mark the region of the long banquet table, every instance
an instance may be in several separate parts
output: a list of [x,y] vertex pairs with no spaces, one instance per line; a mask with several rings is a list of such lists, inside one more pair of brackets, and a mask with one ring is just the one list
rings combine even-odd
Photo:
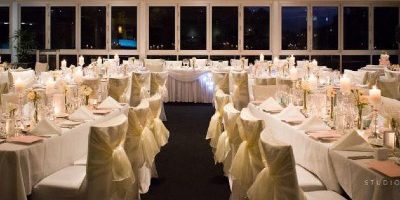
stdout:
[[77,160],[85,156],[88,150],[88,137],[91,125],[106,121],[122,113],[126,114],[129,105],[125,105],[123,108],[114,110],[110,113],[104,116],[97,116],[95,120],[87,122],[71,129],[62,129],[62,135],[46,138],[40,142],[29,145],[16,144],[12,143],[6,143],[0,144],[0,200],[27,200],[27,195],[31,194],[34,185],[47,176],[69,165],[71,165]]
[[367,164],[374,159],[368,159],[352,160],[347,157],[354,156],[373,155],[373,152],[343,151],[333,150],[333,143],[324,143],[310,138],[304,131],[295,129],[297,128],[281,121],[274,114],[263,113],[267,128],[262,132],[261,137],[264,137],[268,134],[272,134],[278,139],[292,145],[295,159],[297,163],[315,174],[325,185],[328,190],[339,192],[345,191],[350,198],[354,200],[396,200],[400,195],[400,179],[392,179],[368,168]]

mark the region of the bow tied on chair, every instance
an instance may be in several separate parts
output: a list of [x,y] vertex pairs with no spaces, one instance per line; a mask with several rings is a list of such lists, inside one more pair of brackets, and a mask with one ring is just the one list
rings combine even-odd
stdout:
[[229,99],[230,99],[229,95],[225,94],[222,90],[218,90],[215,96],[215,108],[216,110],[210,121],[207,133],[206,138],[211,140],[210,143],[211,147],[216,148],[218,141],[223,129],[222,121],[223,113],[223,107],[227,104],[229,103]]

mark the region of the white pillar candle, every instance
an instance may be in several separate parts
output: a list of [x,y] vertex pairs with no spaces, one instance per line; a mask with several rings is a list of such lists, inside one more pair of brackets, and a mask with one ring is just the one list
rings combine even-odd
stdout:
[[275,57],[273,61],[273,64],[276,65],[279,63],[279,58],[277,57]]
[[50,95],[54,93],[55,83],[52,79],[48,79],[48,81],[46,83],[46,94]]
[[17,80],[15,82],[15,91],[16,93],[21,95],[24,91],[26,87],[25,83],[19,78],[17,78]]
[[313,75],[312,74],[309,78],[309,82],[311,90],[316,90],[318,86],[318,82],[317,78]]
[[373,86],[373,88],[369,90],[369,100],[371,104],[375,106],[379,104],[381,101],[381,90],[379,89],[375,86]]
[[312,68],[313,66],[314,68],[318,66],[318,63],[314,58],[311,63],[312,64]]
[[79,58],[78,64],[81,66],[83,66],[85,64],[84,57],[81,55]]
[[97,65],[100,66],[102,65],[102,58],[100,57],[98,57],[97,61]]
[[289,71],[290,77],[292,81],[296,81],[298,78],[298,71],[295,67],[291,67],[291,69]]
[[61,61],[61,67],[62,69],[67,67],[67,63],[65,59]]
[[294,66],[295,62],[295,58],[292,54],[289,58],[289,64],[290,66]]
[[120,55],[116,54],[114,56],[114,60],[117,64],[118,63],[119,66],[119,60],[120,62],[119,56]]
[[260,60],[261,62],[264,61],[264,56],[261,52],[260,56]]
[[349,94],[351,91],[351,83],[350,79],[346,77],[342,77],[340,80],[340,91],[344,94]]
[[53,99],[54,115],[58,116],[65,113],[65,98],[64,94],[54,94]]

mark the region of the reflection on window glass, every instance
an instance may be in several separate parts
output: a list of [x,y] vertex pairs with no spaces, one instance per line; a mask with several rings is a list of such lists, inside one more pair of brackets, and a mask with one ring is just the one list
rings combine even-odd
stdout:
[[329,68],[339,70],[340,68],[340,56],[323,55],[320,55],[316,56],[311,56],[311,59],[313,59],[317,60],[319,66],[325,66]]
[[137,8],[132,6],[133,7],[112,7],[112,17],[111,22],[112,26],[111,30],[112,36],[112,49],[137,49]]
[[45,47],[45,7],[21,7],[21,28],[22,30],[26,30],[34,34],[34,38],[36,39],[36,44],[37,48],[42,49],[46,48]]
[[282,50],[307,50],[307,7],[282,7]]
[[81,49],[105,49],[106,45],[106,7],[102,6],[97,7],[88,6],[84,7],[81,7]]
[[318,50],[333,50],[338,49],[338,7],[313,7],[313,49]]
[[147,59],[162,59],[170,61],[175,61],[177,60],[177,56],[173,55],[167,55],[163,56],[155,55],[149,55],[148,54]]
[[374,49],[379,49],[383,50],[392,49],[398,49],[398,45],[396,42],[395,36],[396,32],[396,28],[399,24],[399,7],[375,7],[374,10]]
[[349,50],[368,50],[368,39],[369,41],[368,30],[369,25],[368,18],[369,14],[368,13],[368,7],[344,7],[344,14],[343,12],[344,22],[344,49]]
[[75,49],[75,7],[51,7],[51,49]]
[[150,7],[149,10],[149,50],[175,50],[175,7]]
[[9,47],[9,7],[0,7],[0,49],[8,49]]
[[181,7],[181,15],[180,13],[181,27],[180,35],[181,47],[179,47],[183,50],[206,50],[206,24],[207,20],[206,19],[207,15],[206,11],[206,7]]
[[212,50],[238,50],[238,7],[213,7],[212,10]]
[[370,56],[368,55],[360,55],[362,56],[356,55],[358,56],[342,56],[342,69],[345,70],[343,69],[357,70],[361,68],[366,66],[366,65],[370,64]]
[[[399,56],[397,55],[390,55],[389,59],[391,64],[399,64]],[[380,55],[373,55],[372,58],[372,64],[375,65],[379,65],[379,63]]]
[[0,63],[6,62],[11,63],[11,55],[9,54],[0,54],[0,59],[1,57],[0,61],[1,59]]
[[269,42],[270,16],[269,7],[244,7],[244,50],[264,50],[269,49]]
[[76,66],[77,64],[77,55],[60,55],[59,58],[60,63],[59,66],[61,66],[61,61],[66,60],[67,64],[67,66],[74,65]]

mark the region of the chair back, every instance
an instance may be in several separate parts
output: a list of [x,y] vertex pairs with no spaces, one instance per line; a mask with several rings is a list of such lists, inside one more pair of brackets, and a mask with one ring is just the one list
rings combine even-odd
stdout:
[[215,91],[220,90],[222,90],[224,93],[229,94],[229,72],[225,71],[213,71],[212,74],[213,79],[215,87]]
[[41,74],[39,73],[44,72],[48,71],[49,67],[48,63],[46,63],[36,62],[35,66],[35,70],[36,74]]
[[151,74],[148,70],[144,72],[136,72],[132,73],[131,84],[131,89],[130,106],[138,106],[142,99],[149,97],[149,94],[151,82]]
[[224,106],[223,122],[224,120],[224,129],[227,133],[228,139],[229,137],[229,142],[235,146],[236,151],[242,141],[240,137],[238,128],[237,123],[236,124],[238,118],[240,115],[240,111],[235,109],[232,103],[229,103]]
[[253,95],[254,97],[254,101],[258,101],[257,102],[261,101],[261,102],[271,97],[274,97],[277,90],[277,86],[275,85],[252,85]]
[[127,98],[128,100],[127,94],[129,86],[129,77],[127,76],[123,77],[115,78],[109,78],[108,83],[108,95],[115,99],[116,100],[120,103],[127,103]]
[[87,170],[86,174],[87,182],[88,200],[102,199],[104,200],[115,199],[127,199],[133,192],[133,185],[135,181],[131,165],[123,147],[125,140],[128,123],[127,117],[123,115],[120,115],[108,121],[94,125],[90,128],[87,166]]
[[163,99],[166,99],[168,96],[168,92],[166,86],[167,81],[168,77],[168,72],[166,71],[162,71],[164,72],[151,72],[151,76],[150,91],[150,95],[152,96],[156,94],[157,93],[159,93]]
[[98,97],[100,86],[100,78],[83,78],[83,80],[82,84],[85,85],[86,85],[92,89],[92,93],[89,96],[90,98],[97,99]]
[[241,72],[233,71],[231,72],[232,82],[232,90],[230,87],[231,92],[232,100],[234,107],[238,110],[240,110],[244,108],[248,105],[250,97],[249,97],[248,76],[247,72],[243,71]]
[[3,112],[5,112],[7,109],[7,107],[9,103],[18,104],[18,95],[15,93],[3,93],[5,94],[1,94],[1,104]]

